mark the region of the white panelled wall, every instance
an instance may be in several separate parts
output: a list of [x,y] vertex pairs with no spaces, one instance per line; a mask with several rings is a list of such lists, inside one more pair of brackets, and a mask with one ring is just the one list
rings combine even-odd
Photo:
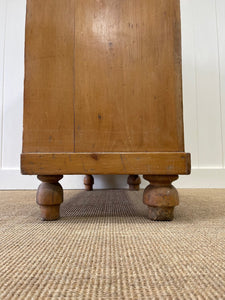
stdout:
[[[179,181],[174,184],[178,187],[219,187],[225,188],[225,0],[181,0],[183,61],[184,122],[185,130],[186,151],[192,153],[192,176],[181,176]],[[38,182],[35,176],[20,176],[20,155],[22,147],[22,123],[23,101],[24,53],[24,35],[26,0],[0,0],[0,189],[28,189],[37,188]],[[95,176],[95,188],[122,188],[127,187],[126,182],[127,176]],[[65,176],[62,182],[64,188],[83,188],[82,176]],[[143,180],[142,188],[148,183]]]

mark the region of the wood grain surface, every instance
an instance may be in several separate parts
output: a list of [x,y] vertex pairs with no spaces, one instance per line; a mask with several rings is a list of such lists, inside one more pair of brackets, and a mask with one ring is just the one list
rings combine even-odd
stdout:
[[159,153],[139,152],[141,153],[128,153],[122,152],[124,153],[30,153],[22,154],[21,159],[22,173],[31,175],[36,174],[42,175],[67,174],[136,174],[134,173],[143,174],[165,175],[190,174],[190,155],[182,152],[178,153],[169,152]]
[[54,151],[58,152],[69,151],[74,151],[74,41],[74,0],[50,0],[46,1],[40,0],[27,0],[26,35],[25,75],[24,102],[24,121],[23,152],[43,152]]
[[184,151],[183,138],[181,77],[180,13],[179,0],[101,0],[97,1],[89,0],[81,1],[75,0],[75,109],[76,139],[75,148],[76,152],[105,151]]
[[24,108],[24,127],[23,152],[115,152],[143,152],[184,151],[183,138],[181,73],[180,18],[179,0],[68,0],[27,0],[26,40],[26,66]]

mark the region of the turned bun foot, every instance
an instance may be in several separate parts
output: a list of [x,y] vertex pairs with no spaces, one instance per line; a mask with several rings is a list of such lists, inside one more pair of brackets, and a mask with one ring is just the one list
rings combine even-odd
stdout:
[[179,178],[177,176],[153,176],[145,175],[144,178],[150,182],[150,185],[144,190],[143,201],[149,207],[149,211],[148,216],[151,220],[156,221],[169,221],[173,220],[174,216],[174,207],[179,204],[179,198],[178,193],[175,187],[171,183]]
[[94,177],[91,175],[86,175],[84,178],[84,183],[86,192],[87,191],[92,191],[93,189],[94,181]]
[[60,205],[48,206],[41,205],[39,204],[41,215],[42,222],[43,221],[51,221],[58,220],[60,217]]
[[149,206],[148,217],[150,220],[157,221],[172,221],[174,218],[174,207],[153,207]]
[[135,191],[133,190],[139,190],[141,182],[140,176],[138,175],[129,175],[128,178],[127,182],[129,186],[129,190]]
[[39,174],[38,179],[42,181],[42,182],[39,187],[37,193],[36,201],[40,208],[41,213],[41,217],[43,221],[51,221],[56,220],[60,218],[60,205],[63,201],[63,191],[62,186],[57,182],[63,178],[63,176],[40,176]]

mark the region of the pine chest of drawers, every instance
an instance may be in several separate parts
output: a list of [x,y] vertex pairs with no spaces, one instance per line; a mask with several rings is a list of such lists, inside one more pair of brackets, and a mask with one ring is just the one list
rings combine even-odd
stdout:
[[24,120],[23,149],[21,157],[21,169],[23,174],[37,175],[42,182],[37,193],[37,202],[40,206],[43,220],[56,220],[59,216],[59,208],[63,198],[63,190],[58,181],[66,174],[86,174],[85,180],[86,188],[92,190],[93,174],[128,174],[130,187],[137,188],[140,182],[137,174],[142,174],[151,184],[144,190],[144,203],[149,206],[149,218],[153,220],[172,220],[174,207],[179,203],[177,191],[171,184],[181,174],[190,174],[190,154],[184,152],[182,96],[181,55],[180,0],[27,0],[25,75],[24,100]]

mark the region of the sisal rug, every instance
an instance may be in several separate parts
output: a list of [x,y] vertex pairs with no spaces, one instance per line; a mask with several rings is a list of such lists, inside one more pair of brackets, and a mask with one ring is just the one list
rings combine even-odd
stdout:
[[39,218],[39,210],[35,203],[35,192],[31,191],[0,192],[0,300],[55,299],[194,299],[225,299],[225,190],[180,190],[180,205],[176,210],[174,222],[151,222],[146,217],[147,213],[146,208],[142,203],[142,191],[134,192],[113,190],[88,192],[80,191],[65,191],[65,199],[61,209],[62,220],[54,222],[42,222]]

